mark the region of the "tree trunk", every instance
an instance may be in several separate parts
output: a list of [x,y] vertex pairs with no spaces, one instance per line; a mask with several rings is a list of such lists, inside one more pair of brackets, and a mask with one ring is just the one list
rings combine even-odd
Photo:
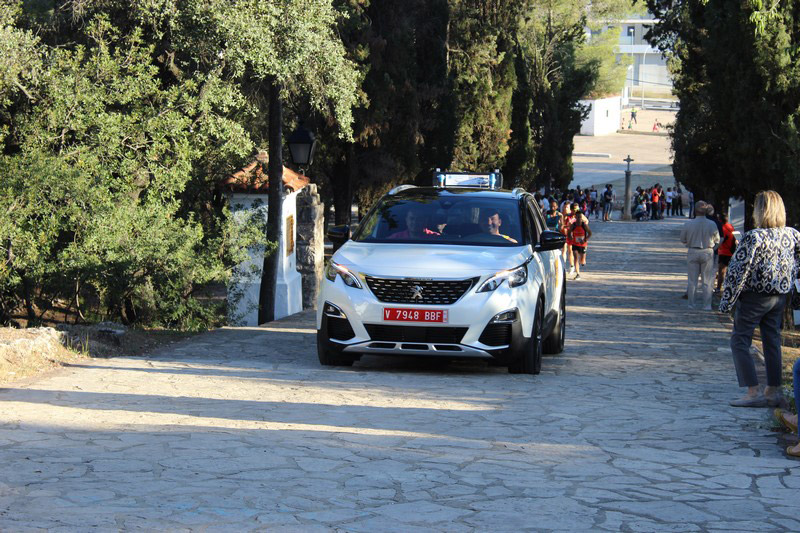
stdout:
[[348,143],[346,150],[345,163],[343,172],[337,172],[333,185],[334,221],[336,225],[350,224],[352,200],[352,185],[356,175],[355,147],[353,143]]
[[24,303],[29,324],[35,322],[36,318],[36,315],[33,303],[33,290],[30,281],[24,276],[21,277],[22,281]]
[[[268,180],[269,186],[268,203],[267,239],[280,245],[282,232],[283,171],[282,154],[282,104],[280,100],[280,86],[274,79],[270,81],[269,100],[268,149],[269,153],[268,168]],[[260,324],[274,320],[274,311],[278,261],[280,260],[280,246],[276,250],[264,258],[260,289],[258,321]]]
[[755,192],[748,191],[743,197],[744,205],[744,224],[743,233],[753,229],[753,220],[752,216],[755,197]]

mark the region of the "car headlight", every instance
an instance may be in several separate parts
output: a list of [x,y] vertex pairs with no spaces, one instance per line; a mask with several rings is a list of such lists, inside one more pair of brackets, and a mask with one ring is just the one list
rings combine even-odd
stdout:
[[513,269],[501,271],[495,274],[482,283],[476,290],[476,292],[490,292],[496,290],[506,279],[509,287],[516,287],[526,283],[528,276],[527,269],[527,265],[522,265]]
[[336,276],[339,275],[347,286],[354,288],[361,289],[362,285],[355,274],[345,267],[334,262],[330,261],[326,269],[325,274],[326,278],[331,281],[335,281]]

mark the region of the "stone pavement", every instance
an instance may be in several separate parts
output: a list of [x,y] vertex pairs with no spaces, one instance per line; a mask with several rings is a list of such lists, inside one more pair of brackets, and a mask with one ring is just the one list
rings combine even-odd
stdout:
[[677,242],[680,220],[642,223],[593,223],[595,235],[584,280],[569,283],[568,339],[565,354],[546,358],[540,376],[511,375],[481,363],[442,363],[423,360],[365,358],[352,369],[321,368],[316,360],[312,317],[308,314],[259,328],[221,329],[179,344],[151,357],[97,360],[0,392],[0,531],[132,530],[413,532],[418,531],[799,531],[800,463],[785,458],[774,434],[762,428],[768,410],[728,408],[727,401],[738,394],[727,344],[727,329],[715,314],[688,310],[683,299],[683,251]]

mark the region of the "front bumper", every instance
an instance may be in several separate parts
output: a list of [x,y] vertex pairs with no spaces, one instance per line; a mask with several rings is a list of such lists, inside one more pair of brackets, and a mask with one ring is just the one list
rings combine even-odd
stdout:
[[[435,357],[488,359],[506,362],[524,346],[532,327],[532,313],[527,311],[526,299],[527,293],[504,285],[489,293],[476,293],[473,286],[456,303],[449,305],[430,306],[387,303],[379,301],[367,286],[361,289],[346,286],[338,276],[333,282],[325,280],[321,291],[317,315],[318,342],[332,352],[355,355],[401,355]],[[448,320],[446,324],[423,324],[383,320],[385,307],[416,309],[447,309]],[[498,323],[491,323],[497,315],[511,310],[516,310],[514,319]],[[330,313],[329,303],[336,308],[336,312]]]

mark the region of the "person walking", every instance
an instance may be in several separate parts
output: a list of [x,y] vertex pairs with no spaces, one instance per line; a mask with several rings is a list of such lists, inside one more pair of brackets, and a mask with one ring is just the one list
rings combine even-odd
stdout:
[[575,221],[571,224],[568,235],[569,242],[571,243],[575,273],[575,280],[580,279],[580,267],[586,264],[586,252],[588,241],[592,234],[587,219],[579,209],[575,209]]
[[637,115],[637,107],[633,106],[630,111],[630,123],[636,123],[638,126]]
[[687,293],[689,308],[695,309],[695,297],[698,275],[700,277],[703,294],[702,310],[711,310],[711,306],[713,275],[713,252],[720,242],[720,237],[715,224],[709,220],[705,218],[706,206],[705,202],[698,202],[695,208],[698,217],[685,223],[680,234],[680,240],[688,248],[687,255]]
[[688,199],[689,217],[694,219],[695,215],[694,209],[695,207],[695,201],[693,192],[691,190],[687,191],[688,195]]
[[603,194],[603,220],[606,222],[611,221],[611,216],[615,199],[615,194],[613,188],[611,184],[607,184],[606,189]]
[[[800,232],[786,225],[786,213],[783,201],[778,192],[767,190],[758,193],[754,201],[753,214],[754,229],[746,233],[731,259],[723,285],[719,310],[727,314],[736,304],[730,344],[739,386],[748,388],[745,397],[729,402],[734,407],[758,407],[779,405],[782,367],[781,340],[781,328],[783,313],[789,293],[797,276],[800,262]],[[754,362],[750,354],[753,334],[756,326],[760,326],[766,371],[767,385],[762,394],[760,390]]]

